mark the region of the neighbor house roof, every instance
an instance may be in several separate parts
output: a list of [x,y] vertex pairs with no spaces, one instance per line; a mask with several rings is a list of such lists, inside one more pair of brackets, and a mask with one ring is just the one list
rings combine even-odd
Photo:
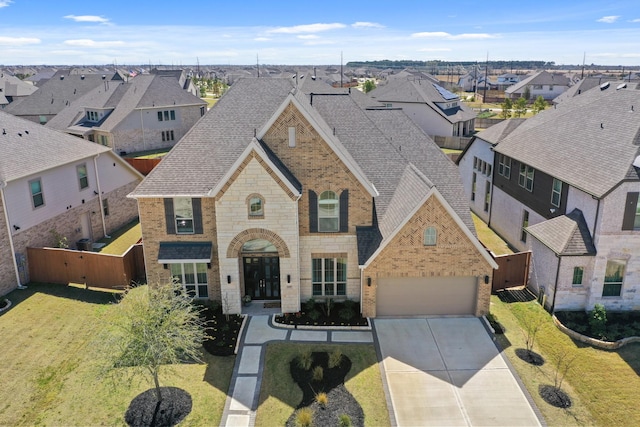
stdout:
[[612,83],[605,89],[595,88],[559,104],[553,109],[546,110],[527,120],[499,143],[493,150],[513,158],[598,198],[603,196],[624,179],[638,179],[638,169],[633,167],[632,163],[640,153],[640,108],[633,106],[640,106],[640,91],[629,87],[617,90],[617,83]]
[[568,90],[554,98],[553,103],[556,104],[573,97],[581,94],[584,92],[602,84],[607,81],[599,77],[587,77],[582,79],[577,83],[570,87]]
[[558,255],[568,256],[575,255],[596,255],[596,250],[583,214],[579,209],[574,209],[571,213],[553,218],[531,226],[527,227],[525,231],[538,240]]
[[525,88],[530,85],[552,85],[569,86],[570,80],[568,77],[558,74],[554,74],[546,71],[542,71],[528,77],[513,85],[504,90],[506,94],[519,93],[524,92]]

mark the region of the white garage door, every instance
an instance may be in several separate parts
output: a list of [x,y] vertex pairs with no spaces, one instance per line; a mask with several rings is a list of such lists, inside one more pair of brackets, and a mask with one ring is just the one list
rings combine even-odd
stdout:
[[376,300],[377,316],[406,316],[429,315],[475,315],[477,292],[476,277],[443,277],[421,278],[395,278],[379,278],[378,282]]

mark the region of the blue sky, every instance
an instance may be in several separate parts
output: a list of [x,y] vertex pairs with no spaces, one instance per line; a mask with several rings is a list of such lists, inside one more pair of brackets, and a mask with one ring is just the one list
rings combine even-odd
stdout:
[[261,64],[339,64],[341,52],[345,61],[388,59],[440,60],[444,61],[475,60],[531,60],[553,61],[557,64],[581,64],[585,53],[587,64],[640,66],[640,4],[637,0],[611,1],[540,0],[536,2],[420,1],[282,1],[278,0],[244,1],[189,0],[184,2],[157,0],[102,1],[50,0],[0,0],[0,64],[158,64],[165,65],[196,64],[255,64],[257,55]]

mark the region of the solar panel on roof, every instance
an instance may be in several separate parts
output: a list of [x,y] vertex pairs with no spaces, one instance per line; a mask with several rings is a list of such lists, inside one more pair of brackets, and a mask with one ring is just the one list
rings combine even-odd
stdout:
[[449,91],[442,87],[433,83],[432,82],[433,85],[440,94],[445,100],[457,99],[459,97],[458,96]]

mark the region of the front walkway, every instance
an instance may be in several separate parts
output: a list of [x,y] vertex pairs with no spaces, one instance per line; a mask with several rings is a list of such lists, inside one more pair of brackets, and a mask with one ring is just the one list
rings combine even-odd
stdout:
[[225,406],[220,425],[244,427],[255,425],[255,412],[258,405],[262,378],[266,344],[276,341],[291,341],[315,343],[373,343],[373,336],[371,330],[301,329],[295,329],[273,326],[270,315],[257,315],[248,317],[240,338],[240,344]]

